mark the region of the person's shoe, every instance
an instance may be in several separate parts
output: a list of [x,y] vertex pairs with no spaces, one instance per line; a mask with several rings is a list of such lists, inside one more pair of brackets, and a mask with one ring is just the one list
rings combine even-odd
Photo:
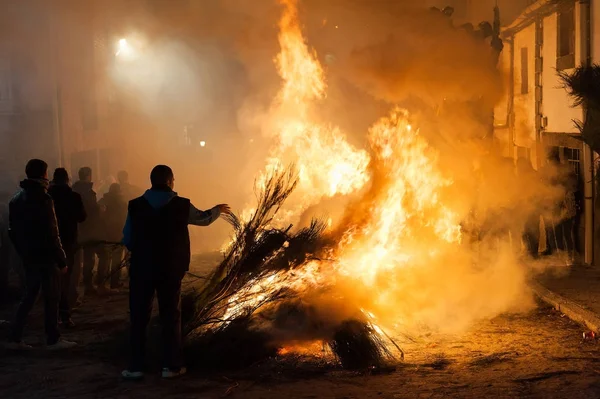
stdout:
[[23,341],[18,341],[20,342],[12,342],[6,343],[5,348],[5,349],[10,350],[29,350],[33,347],[27,344]]
[[162,372],[161,374],[162,378],[169,379],[177,378],[186,374],[187,370],[185,367],[180,367],[182,368],[176,369],[163,368]]
[[60,340],[55,343],[56,344],[48,345],[45,347],[49,350],[58,350],[69,349],[73,348],[77,346],[77,343],[69,341],[64,340]]
[[140,371],[135,371],[125,370],[121,372],[121,376],[126,380],[133,381],[138,381],[144,378],[144,373]]

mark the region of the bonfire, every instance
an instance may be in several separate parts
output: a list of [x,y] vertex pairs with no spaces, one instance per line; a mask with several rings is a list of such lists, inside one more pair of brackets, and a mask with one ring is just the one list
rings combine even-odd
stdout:
[[[443,205],[440,192],[452,183],[436,167],[436,155],[411,122],[408,112],[396,108],[369,130],[370,151],[354,148],[340,129],[313,122],[313,105],[326,95],[324,72],[315,53],[309,50],[298,23],[295,0],[282,0],[284,9],[280,24],[279,42],[282,50],[275,60],[284,85],[273,103],[268,128],[275,143],[265,168],[256,181],[257,204],[244,212],[242,217],[227,215],[227,220],[234,228],[234,234],[221,263],[209,277],[186,292],[183,305],[188,351],[210,359],[213,365],[245,365],[299,347],[327,346],[345,368],[382,368],[402,359],[404,354],[386,331],[397,326],[402,314],[391,299],[403,288],[396,284],[399,270],[443,255],[442,249],[460,244],[459,215]],[[307,209],[325,199],[345,196],[350,202],[345,216],[333,226],[330,220],[313,219],[307,226],[294,226]]]

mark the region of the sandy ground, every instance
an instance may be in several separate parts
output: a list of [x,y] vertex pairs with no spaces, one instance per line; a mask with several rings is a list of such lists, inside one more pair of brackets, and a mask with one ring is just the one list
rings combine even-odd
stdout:
[[[501,316],[491,320],[479,322],[469,333],[453,336],[428,333],[413,337],[414,342],[404,337],[397,337],[406,353],[405,361],[398,364],[393,371],[377,373],[344,371],[326,359],[314,360],[290,356],[269,360],[243,370],[224,372],[193,370],[177,381],[162,381],[156,373],[150,373],[142,383],[122,382],[119,374],[126,362],[126,346],[114,346],[115,337],[123,337],[127,324],[127,294],[117,294],[109,298],[88,299],[77,311],[73,319],[78,323],[76,330],[64,334],[65,338],[75,340],[81,344],[78,348],[65,352],[50,352],[43,350],[41,307],[36,308],[29,324],[27,341],[39,347],[25,354],[0,350],[0,398],[149,398],[171,397],[182,398],[398,398],[485,397],[600,398],[600,344],[593,342],[581,342],[582,328],[552,309],[542,306],[526,314]],[[9,317],[15,306],[0,308],[0,319]]]

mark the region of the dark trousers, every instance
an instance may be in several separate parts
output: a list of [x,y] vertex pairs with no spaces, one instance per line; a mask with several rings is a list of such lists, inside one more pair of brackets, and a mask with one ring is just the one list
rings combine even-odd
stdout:
[[121,265],[123,257],[123,247],[116,245],[107,245],[98,251],[98,271],[96,281],[97,287],[104,287],[109,276],[111,288],[118,288],[120,283],[121,271]]
[[562,237],[561,238],[560,249],[565,250],[571,256],[575,256],[578,249],[577,233],[576,229],[578,228],[576,220],[577,220],[577,216],[573,218],[567,219],[561,222],[558,227],[560,229]]
[[76,254],[74,266],[72,271],[72,275],[71,279],[74,280],[72,291],[70,295],[72,304],[78,296],[77,289],[83,271],[83,280],[85,287],[93,287],[93,272],[95,265],[95,259],[98,249],[96,246],[83,246]]
[[71,317],[72,307],[73,303],[72,298],[72,291],[76,291],[75,282],[73,278],[73,270],[75,262],[75,250],[66,250],[67,264],[68,269],[66,274],[61,275],[61,292],[59,306],[59,315],[62,321],[68,321]]
[[27,318],[35,303],[41,289],[44,301],[45,329],[48,345],[52,345],[58,341],[60,337],[60,333],[58,327],[58,308],[60,297],[60,272],[58,268],[52,265],[26,265],[26,293],[24,298],[18,308],[11,337],[14,342],[20,342],[22,338]]
[[539,227],[540,221],[539,215],[529,218],[525,225],[522,237],[528,251],[529,255],[536,259],[539,255],[539,247],[540,231]]
[[130,278],[130,295],[131,345],[132,355],[130,371],[143,371],[145,363],[146,330],[151,318],[154,296],[156,292],[158,298],[159,312],[162,328],[162,367],[177,369],[183,366],[182,345],[181,320],[181,276],[175,276],[140,275],[136,273]]

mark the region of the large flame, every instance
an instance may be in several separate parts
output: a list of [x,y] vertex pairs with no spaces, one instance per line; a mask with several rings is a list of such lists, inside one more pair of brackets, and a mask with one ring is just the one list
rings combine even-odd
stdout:
[[339,128],[320,125],[312,121],[311,114],[313,103],[325,97],[326,84],[323,70],[314,53],[309,50],[298,24],[296,0],[283,1],[285,8],[280,24],[279,40],[281,51],[276,60],[279,73],[283,81],[283,85],[272,107],[270,123],[267,129],[275,134],[276,144],[267,163],[267,172],[289,162],[295,162],[299,172],[299,184],[298,191],[301,197],[297,202],[303,204],[300,208],[314,204],[324,197],[332,197],[339,194],[346,195],[361,189],[368,181],[367,167],[369,163],[369,156],[366,151],[353,148]]
[[[436,291],[454,298],[457,309],[469,301],[468,295],[460,293],[459,281],[448,282],[436,280],[435,275],[450,262],[456,261],[452,268],[470,271],[471,263],[461,250],[461,221],[464,217],[464,207],[454,210],[444,198],[454,181],[440,167],[436,150],[430,147],[407,111],[396,109],[373,125],[369,131],[370,154],[351,145],[339,128],[320,125],[313,114],[313,106],[325,97],[326,89],[323,70],[314,52],[310,51],[299,27],[295,0],[281,0],[284,8],[279,37],[281,52],[275,60],[284,84],[273,105],[271,116],[275,142],[263,176],[284,163],[294,162],[299,169],[299,197],[287,205],[286,218],[295,217],[324,198],[339,195],[352,195],[352,200],[345,217],[331,233],[337,240],[337,244],[327,255],[328,261],[312,260],[293,271],[273,273],[264,283],[248,287],[231,299],[227,318],[241,313],[245,306],[255,307],[266,297],[284,287],[307,292],[306,297],[326,301],[334,297],[353,304],[352,309],[360,309],[379,328],[393,327],[413,315],[413,323],[419,316],[444,313],[454,317],[446,300],[431,299]],[[458,280],[464,275],[474,276],[470,284],[476,286],[481,280],[489,284],[488,274],[455,273]],[[430,289],[421,291],[424,282],[429,283]],[[514,283],[509,289],[517,291]],[[321,294],[325,286],[328,293]]]

